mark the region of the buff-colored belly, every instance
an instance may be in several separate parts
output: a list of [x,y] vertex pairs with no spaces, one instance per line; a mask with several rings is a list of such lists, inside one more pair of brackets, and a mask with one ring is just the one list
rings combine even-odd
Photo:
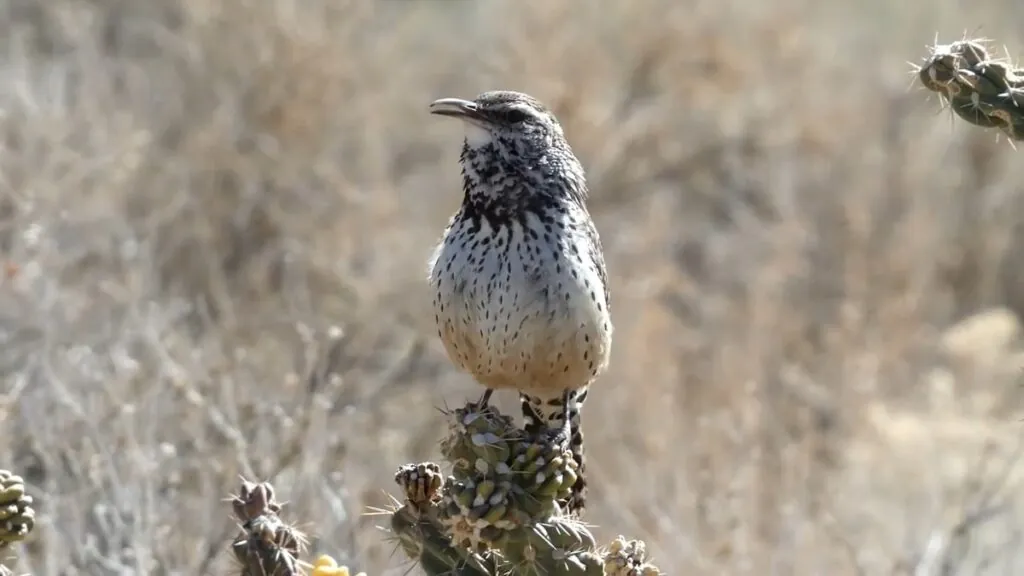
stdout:
[[545,311],[542,307],[519,314],[497,315],[484,313],[481,318],[480,309],[489,306],[467,299],[461,307],[456,301],[451,303],[452,314],[438,315],[440,337],[450,358],[483,385],[495,389],[511,388],[538,395],[553,395],[589,384],[606,366],[609,347],[608,339],[601,334],[598,318],[582,318],[567,307],[555,307]]

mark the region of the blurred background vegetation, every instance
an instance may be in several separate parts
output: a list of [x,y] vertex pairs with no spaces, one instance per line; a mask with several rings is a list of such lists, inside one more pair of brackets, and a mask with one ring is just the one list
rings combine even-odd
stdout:
[[[371,575],[405,570],[365,509],[386,504],[397,465],[436,457],[443,420],[433,406],[458,405],[479,389],[447,361],[434,333],[425,281],[428,252],[460,200],[459,126],[427,115],[430,100],[504,87],[534,94],[554,109],[590,176],[593,211],[607,250],[616,332],[611,371],[593,389],[586,412],[592,523],[601,541],[620,533],[647,540],[657,564],[671,574],[920,574],[1024,572],[1024,509],[1017,458],[1021,417],[1019,316],[1024,310],[1024,163],[1003,137],[952,120],[909,74],[931,43],[980,34],[1021,53],[1024,12],[1011,0],[860,2],[829,0],[474,0],[0,0],[0,459],[30,482],[40,522],[13,567],[34,574],[224,574],[234,523],[223,503],[242,475],[272,481],[288,504],[283,514],[314,534],[313,547]],[[498,405],[516,411],[511,395]]]

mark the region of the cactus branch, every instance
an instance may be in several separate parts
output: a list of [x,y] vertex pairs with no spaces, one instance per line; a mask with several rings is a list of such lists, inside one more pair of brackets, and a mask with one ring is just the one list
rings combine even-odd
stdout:
[[940,44],[931,48],[931,53],[915,71],[918,79],[926,89],[938,93],[958,116],[970,123],[985,128],[998,128],[1016,142],[1024,139],[1024,70],[1015,68],[1005,61],[993,58],[981,41],[965,39],[945,45]]
[[394,476],[404,494],[404,503],[391,513],[391,529],[397,536],[403,551],[430,576],[500,574],[588,576],[656,576],[660,571],[647,561],[644,543],[619,537],[606,548],[599,548],[586,526],[560,509],[558,502],[567,496],[580,474],[570,452],[546,435],[530,435],[491,405],[481,410],[473,403],[447,413],[449,429],[441,444],[441,452],[452,473],[443,477],[441,465],[431,462],[403,465]]

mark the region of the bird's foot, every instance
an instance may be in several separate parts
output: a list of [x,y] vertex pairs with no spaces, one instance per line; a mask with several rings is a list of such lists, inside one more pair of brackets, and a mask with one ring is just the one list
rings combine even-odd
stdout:
[[570,403],[572,399],[570,391],[563,393],[562,402],[562,407],[563,411],[562,418],[562,426],[554,431],[554,434],[551,439],[552,443],[560,447],[564,452],[571,448],[572,431],[571,424],[571,408]]

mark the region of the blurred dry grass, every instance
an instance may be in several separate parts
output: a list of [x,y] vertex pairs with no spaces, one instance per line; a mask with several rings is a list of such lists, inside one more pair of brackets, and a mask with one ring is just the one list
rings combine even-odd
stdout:
[[[593,505],[589,517],[603,541],[620,532],[649,541],[659,565],[679,574],[844,574],[939,573],[943,559],[972,573],[1021,571],[1024,501],[1013,497],[1020,403],[1017,315],[1024,311],[1024,164],[1004,140],[952,121],[910,83],[908,61],[922,56],[935,31],[947,41],[976,28],[1020,51],[1022,18],[1010,0],[982,0],[966,5],[717,0],[620,2],[284,0],[0,0],[0,248],[7,273],[0,282],[1,454],[33,484],[41,521],[17,568],[36,574],[224,574],[226,546],[235,528],[222,503],[241,475],[274,481],[321,550],[371,575],[396,566],[364,506],[382,504],[396,465],[433,456],[441,418],[430,406],[458,402],[477,389],[447,363],[433,335],[424,280],[428,250],[459,201],[458,128],[424,113],[430,99],[503,87],[532,92],[555,108],[592,181],[592,208],[608,252],[617,330],[612,372],[598,384],[586,414]],[[998,306],[1009,312],[984,314],[948,333],[962,319]]]

